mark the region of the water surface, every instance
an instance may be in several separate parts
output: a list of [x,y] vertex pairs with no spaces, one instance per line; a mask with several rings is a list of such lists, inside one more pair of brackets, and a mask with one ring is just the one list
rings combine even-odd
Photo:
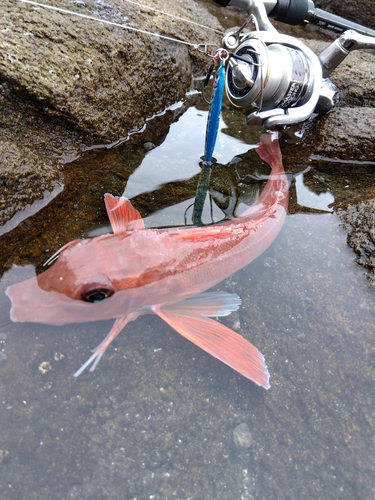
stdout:
[[[8,233],[16,247],[3,261],[4,269],[0,284],[1,397],[0,492],[1,499],[103,499],[286,500],[315,499],[333,500],[372,499],[375,495],[374,327],[375,315],[374,293],[346,243],[346,236],[330,206],[335,196],[328,188],[318,191],[311,184],[315,171],[303,172],[308,165],[304,164],[291,177],[291,212],[276,242],[257,260],[220,284],[217,289],[239,293],[243,307],[223,321],[258,347],[265,356],[271,376],[271,389],[266,392],[181,337],[155,316],[145,316],[130,324],[108,349],[94,373],[85,372],[77,380],[72,376],[109,331],[112,321],[68,325],[63,327],[34,324],[12,324],[9,320],[10,303],[4,293],[6,287],[42,271],[42,262],[64,243],[78,237],[109,231],[101,195],[107,191],[131,197],[150,227],[191,224],[191,214],[203,151],[207,107],[187,98],[188,108],[173,125],[162,145],[150,151],[125,145],[110,151],[91,151],[66,168],[66,187],[49,204]],[[253,149],[261,131],[246,127],[242,113],[225,108],[215,156],[220,164],[212,174],[211,199],[207,198],[203,218],[208,223],[241,212],[263,186],[249,176],[265,174],[270,170],[258,160]],[[252,446],[242,450],[232,450],[225,436],[240,423],[247,423],[252,435]],[[332,177],[343,175],[334,169]]]

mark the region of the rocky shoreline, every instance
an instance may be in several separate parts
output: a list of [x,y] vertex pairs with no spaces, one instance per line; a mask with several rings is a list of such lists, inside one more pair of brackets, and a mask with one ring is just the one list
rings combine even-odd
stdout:
[[[193,76],[205,74],[209,58],[192,46],[127,30],[122,28],[10,0],[3,0],[0,21],[0,100],[2,117],[0,182],[3,188],[0,203],[0,223],[4,223],[24,206],[41,197],[42,192],[61,182],[61,163],[72,160],[88,146],[109,144],[124,139],[133,131],[141,129],[150,118],[181,99],[190,88]],[[110,4],[97,0],[82,2],[51,1],[49,4],[120,24],[182,40],[221,43],[217,33],[134,5],[123,0],[113,0]],[[220,31],[221,25],[205,8],[193,1],[187,6],[181,1],[173,3],[168,13],[193,21],[197,19],[203,24]],[[148,3],[154,8],[163,9],[163,1]]]

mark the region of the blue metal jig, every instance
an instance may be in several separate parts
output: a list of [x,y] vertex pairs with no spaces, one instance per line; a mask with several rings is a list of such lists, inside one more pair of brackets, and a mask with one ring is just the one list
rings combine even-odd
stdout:
[[217,137],[221,112],[222,107],[222,103],[225,85],[225,67],[224,60],[221,59],[219,67],[217,71],[214,86],[213,95],[208,116],[206,131],[205,146],[205,152],[204,159],[205,163],[211,165],[212,157]]

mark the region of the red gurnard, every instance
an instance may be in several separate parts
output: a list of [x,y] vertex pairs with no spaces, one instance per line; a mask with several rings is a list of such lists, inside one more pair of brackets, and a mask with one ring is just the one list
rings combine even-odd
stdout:
[[259,199],[239,217],[220,223],[202,227],[174,229],[145,229],[142,217],[126,198],[105,194],[105,202],[113,233],[89,239],[75,240],[65,245],[57,254],[57,261],[47,270],[38,276],[9,287],[6,292],[12,303],[10,318],[16,322],[33,322],[59,325],[77,322],[85,322],[115,318],[115,322],[110,332],[83,366],[75,373],[76,377],[92,363],[90,370],[94,369],[106,349],[127,323],[144,314],[155,313],[186,338],[264,388],[269,389],[269,375],[263,356],[253,345],[238,334],[210,317],[225,316],[239,307],[241,299],[235,294],[216,292],[204,292],[255,259],[273,242],[284,222],[288,204],[288,184],[282,164],[281,154],[276,133],[267,133],[262,136],[256,152],[273,168]]

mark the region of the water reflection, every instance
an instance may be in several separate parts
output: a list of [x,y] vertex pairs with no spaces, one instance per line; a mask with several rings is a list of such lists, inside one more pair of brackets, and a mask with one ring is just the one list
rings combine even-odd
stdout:
[[297,200],[297,203],[303,207],[331,212],[333,210],[329,207],[334,203],[335,199],[331,192],[327,191],[323,193],[315,193],[314,191],[304,184],[303,179],[304,173],[302,173],[295,175],[295,184]]
[[[202,156],[204,151],[204,141],[208,112],[197,108],[193,106],[186,111],[181,119],[172,125],[170,133],[161,145],[147,153],[144,159],[137,169],[131,175],[128,180],[123,195],[131,199],[143,192],[151,192],[157,190],[160,185],[165,183],[188,179],[200,173],[199,160]],[[235,155],[247,152],[251,146],[245,142],[224,133],[226,126],[222,118],[219,125],[221,133],[216,144],[214,156],[219,164],[228,164]]]
[[29,206],[23,210],[18,212],[8,221],[4,225],[0,226],[0,236],[7,233],[15,228],[23,221],[27,219],[40,211],[54,199],[63,189],[63,185],[58,185],[50,192],[47,191],[43,193],[43,198],[34,202]]

